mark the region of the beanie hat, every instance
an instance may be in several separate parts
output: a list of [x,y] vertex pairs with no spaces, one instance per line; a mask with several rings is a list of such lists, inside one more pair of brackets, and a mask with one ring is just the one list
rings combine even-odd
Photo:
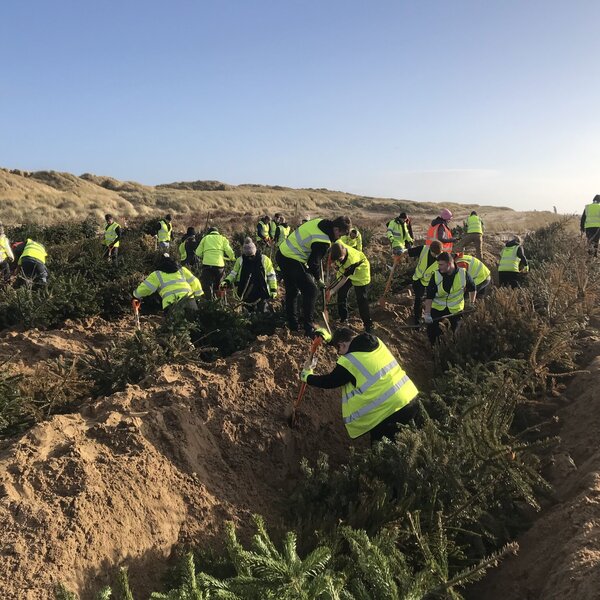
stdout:
[[245,238],[244,243],[242,249],[242,254],[246,256],[254,256],[256,253],[256,246],[250,237],[246,237],[248,238]]

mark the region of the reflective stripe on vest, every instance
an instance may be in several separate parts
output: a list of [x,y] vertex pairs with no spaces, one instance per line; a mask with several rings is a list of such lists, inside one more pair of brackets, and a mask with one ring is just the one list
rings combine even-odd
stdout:
[[162,219],[160,222],[160,228],[157,235],[159,242],[167,242],[171,240],[172,225],[168,224]]
[[425,286],[427,286],[433,273],[438,270],[438,263],[435,258],[434,261],[431,265],[427,266],[428,256],[430,254],[430,250],[428,246],[424,245],[421,251],[413,278],[414,281],[420,281]]
[[458,262],[464,262],[468,264],[468,268],[467,271],[474,281],[475,284],[478,285],[487,279],[491,274],[489,270],[483,262],[470,255],[463,255],[462,257],[455,260]]
[[437,290],[436,295],[432,303],[432,308],[441,311],[447,309],[453,314],[462,311],[464,307],[464,297],[466,282],[466,271],[462,268],[457,268],[457,272],[454,276],[450,292],[446,292],[443,286],[443,276],[439,271],[434,274]]
[[600,203],[594,203],[586,206],[585,211],[585,228],[600,227]]
[[343,277],[344,271],[353,265],[360,263],[356,268],[353,274],[348,277],[352,284],[356,286],[363,286],[368,285],[371,281],[370,264],[364,253],[353,248],[342,242],[341,243],[345,246],[347,253],[346,260],[342,263],[336,260],[334,264],[338,277]]
[[258,222],[257,227],[257,232],[256,239],[257,241],[261,241],[269,237],[269,226],[261,220],[261,221]]
[[28,239],[26,243],[22,254],[19,260],[20,265],[23,258],[29,258],[37,260],[45,265],[46,255],[46,251],[43,245],[32,240]]
[[392,247],[404,247],[406,241],[411,240],[406,223],[398,223],[394,220],[392,220],[388,223],[387,230],[388,238],[392,237]]
[[438,231],[440,227],[443,227],[444,233],[444,238],[448,238],[452,237],[452,233],[450,229],[443,223],[438,223],[440,224],[430,226],[427,233],[426,241],[426,245],[429,246],[431,242],[437,240],[442,243],[442,248],[444,251],[448,251],[452,250],[453,244],[452,242],[444,242],[438,238]]
[[162,300],[163,308],[169,305],[174,301],[180,298],[193,295],[193,291],[183,271],[180,268],[177,273],[164,273],[160,271],[156,271],[155,273],[159,283],[158,292]]
[[119,226],[119,224],[114,222],[105,228],[104,237],[104,242],[107,246],[111,245],[118,246],[119,244],[118,242],[113,245],[118,236],[116,230]]
[[378,340],[379,346],[372,352],[353,352],[339,357],[337,362],[355,377],[356,385],[349,383],[342,388],[342,415],[349,437],[355,438],[369,431],[388,417],[405,406],[416,397],[418,391],[414,384],[399,365],[389,350],[382,341]]
[[470,215],[467,219],[466,233],[477,233],[482,234],[483,232],[482,223],[480,218],[476,215]]
[[502,250],[499,264],[498,271],[505,272],[519,272],[520,260],[517,254],[518,250],[520,246],[516,245],[508,247],[506,245]]
[[291,258],[306,263],[310,255],[312,244],[316,242],[331,244],[329,236],[321,231],[318,226],[323,219],[314,219],[301,225],[281,244],[279,248],[282,254],[288,258]]

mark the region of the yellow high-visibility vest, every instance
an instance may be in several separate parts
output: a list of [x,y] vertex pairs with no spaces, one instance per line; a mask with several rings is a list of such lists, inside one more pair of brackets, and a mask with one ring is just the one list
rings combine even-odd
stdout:
[[498,270],[500,272],[519,272],[520,258],[516,255],[520,247],[518,244],[513,246],[506,246],[502,249],[501,254]]
[[105,227],[104,236],[104,245],[108,246],[119,247],[120,245],[120,240],[117,240],[118,234],[117,236],[116,229],[121,226],[116,222],[113,223]]
[[476,233],[483,234],[483,227],[481,219],[478,215],[471,215],[467,218],[466,225],[466,233]]
[[428,258],[430,251],[430,246],[424,245],[419,256],[415,272],[412,277],[414,281],[420,281],[422,285],[426,287],[428,285],[433,273],[438,270],[438,263],[436,259],[431,265],[427,266]]
[[21,265],[23,258],[29,258],[37,260],[45,265],[47,253],[43,245],[30,239],[27,239],[24,249],[19,259],[18,264]]
[[136,289],[133,295],[139,299],[158,292],[162,300],[162,308],[164,309],[172,304],[181,300],[187,297],[199,297],[203,295],[203,291],[199,280],[185,267],[181,267],[176,273],[168,273],[157,270],[150,274]]
[[462,268],[456,268],[457,272],[454,277],[450,292],[446,292],[443,286],[443,275],[438,271],[434,273],[435,282],[437,287],[436,295],[432,302],[432,308],[441,311],[448,309],[451,314],[461,312],[464,308],[464,298],[466,283],[466,271]]
[[600,203],[593,203],[585,206],[585,229],[595,227],[600,227]]
[[306,264],[311,252],[312,243],[325,243],[331,246],[331,241],[328,235],[321,230],[318,226],[323,219],[318,218],[308,221],[301,225],[285,240],[280,244],[279,249],[282,255]]

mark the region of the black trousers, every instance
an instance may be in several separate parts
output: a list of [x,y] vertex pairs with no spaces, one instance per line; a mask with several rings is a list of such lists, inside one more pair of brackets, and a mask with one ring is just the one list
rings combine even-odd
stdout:
[[451,312],[447,309],[440,311],[432,308],[431,312],[431,316],[434,320],[433,323],[427,325],[427,334],[430,342],[433,346],[442,333],[440,324],[441,322],[441,317],[447,316],[453,331],[457,330],[459,326],[462,314],[450,316]]
[[297,304],[298,295],[302,293],[302,304],[304,324],[304,329],[308,334],[312,331],[316,301],[318,289],[313,276],[309,273],[304,264],[296,260],[283,256],[279,250],[276,256],[277,265],[278,263],[285,286],[285,300],[286,318],[289,328],[296,331],[298,327]]
[[421,318],[423,307],[423,302],[425,295],[426,291],[426,287],[422,284],[420,280],[413,280],[412,284],[414,296],[414,316],[416,323]]
[[107,246],[105,249],[104,256],[106,258],[110,261],[116,266],[118,266],[119,247],[112,247],[112,248]]
[[201,283],[204,293],[208,299],[213,300],[217,295],[224,273],[224,267],[221,267],[206,265],[202,266],[200,278]]
[[360,316],[366,329],[371,328],[372,324],[369,307],[368,294],[369,286],[353,286],[352,282],[349,280],[337,291],[338,301],[337,305],[339,317],[341,321],[346,321],[348,317],[348,308],[347,299],[350,289],[354,287],[356,297]]
[[10,264],[8,260],[7,260],[0,262],[0,284],[8,282],[10,278],[11,273]]
[[399,424],[408,425],[414,418],[418,411],[418,405],[416,399],[394,413],[373,428],[370,433],[371,446],[385,437],[393,441]]
[[22,259],[21,266],[22,273],[26,279],[32,280],[34,284],[41,285],[47,285],[48,271],[45,264],[37,260],[26,257]]
[[519,288],[522,284],[522,275],[520,272],[516,272],[498,271],[499,281],[499,286],[504,287]]
[[586,228],[585,232],[588,243],[590,246],[590,253],[593,252],[593,256],[596,257],[598,256],[598,250],[600,239],[600,227],[592,227],[590,228]]
[[[491,277],[489,277],[480,284],[476,286],[477,297],[478,299],[482,298],[486,295],[489,290],[489,288],[491,281]],[[468,293],[465,295],[468,296]]]

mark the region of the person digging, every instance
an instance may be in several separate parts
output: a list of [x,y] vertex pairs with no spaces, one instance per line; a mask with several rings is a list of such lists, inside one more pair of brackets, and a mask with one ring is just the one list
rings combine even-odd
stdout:
[[407,425],[414,419],[418,410],[416,399],[418,390],[383,341],[369,333],[356,334],[350,328],[339,328],[332,336],[325,330],[320,329],[315,332],[338,351],[339,357],[333,371],[325,375],[315,375],[313,371],[316,366],[316,356],[305,365],[300,375],[301,380],[310,386],[323,389],[342,388],[342,416],[348,435],[354,439],[369,433],[371,445],[385,437],[393,439],[399,424]]

